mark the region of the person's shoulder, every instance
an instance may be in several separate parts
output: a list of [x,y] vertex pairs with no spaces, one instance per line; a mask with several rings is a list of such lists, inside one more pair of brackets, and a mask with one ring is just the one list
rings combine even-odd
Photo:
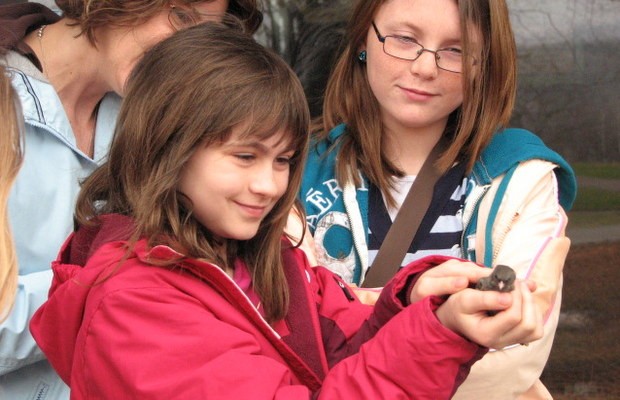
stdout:
[[336,155],[342,138],[346,133],[346,127],[343,123],[333,128],[328,132],[322,132],[320,131],[311,133],[309,158],[317,157],[324,158],[330,154]]
[[42,81],[47,82],[47,78],[43,74],[28,58],[21,54],[14,51],[10,51],[6,53],[1,62],[10,72],[20,73],[28,77],[36,79]]
[[527,160],[539,159],[549,161],[564,166],[565,162],[561,156],[546,145],[541,138],[532,132],[525,129],[517,128],[509,128],[497,132],[482,152],[474,167],[473,173],[476,175],[488,175],[488,178],[492,179],[505,173],[516,165]]
[[546,145],[540,137],[529,130],[518,128],[509,128],[496,133],[489,144],[483,151],[479,159],[474,166],[472,173],[480,183],[488,182],[527,162],[531,165],[541,165],[545,168],[546,163],[551,163],[555,165],[554,171],[557,177],[561,189],[560,194],[560,200],[563,207],[570,209],[574,201],[576,190],[576,181],[574,171],[566,160],[558,153]]

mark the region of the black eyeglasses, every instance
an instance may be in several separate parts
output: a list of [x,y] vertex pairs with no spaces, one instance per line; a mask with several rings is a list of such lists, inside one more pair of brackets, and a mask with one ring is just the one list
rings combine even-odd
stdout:
[[475,58],[464,54],[459,48],[447,48],[435,50],[427,49],[413,38],[407,36],[393,35],[382,36],[373,20],[372,25],[378,39],[383,45],[383,51],[388,55],[402,60],[415,61],[425,52],[433,53],[435,59],[436,65],[440,69],[455,73],[462,73],[464,64],[469,62],[472,66],[476,64]]

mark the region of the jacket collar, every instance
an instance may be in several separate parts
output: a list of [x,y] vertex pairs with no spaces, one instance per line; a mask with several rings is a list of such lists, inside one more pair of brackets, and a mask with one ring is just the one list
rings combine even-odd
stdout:
[[32,63],[25,57],[15,52],[9,52],[7,56],[7,66],[12,76],[12,82],[21,103],[23,116],[27,125],[31,125],[57,137],[76,153],[82,156],[86,162],[94,162],[98,164],[104,160],[113,136],[116,119],[120,109],[121,98],[111,91],[102,100],[99,106],[95,131],[95,147],[92,159],[77,148],[75,137],[61,101],[55,89]]

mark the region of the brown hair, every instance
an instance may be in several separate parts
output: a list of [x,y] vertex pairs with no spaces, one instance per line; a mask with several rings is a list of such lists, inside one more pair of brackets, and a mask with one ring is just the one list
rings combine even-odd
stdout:
[[[234,259],[240,258],[245,261],[253,277],[254,288],[260,296],[269,320],[282,319],[288,307],[288,291],[281,258],[282,235],[289,211],[296,199],[308,142],[309,112],[301,85],[295,74],[281,58],[255,42],[251,36],[215,23],[207,23],[180,31],[151,49],[138,64],[129,79],[127,94],[122,104],[113,141],[107,162],[93,173],[84,183],[77,203],[76,218],[79,224],[91,224],[100,214],[117,213],[131,216],[136,224],[135,236],[147,238],[150,245],[165,244],[190,257],[200,258],[230,266]],[[290,171],[287,191],[263,221],[255,237],[246,241],[226,240],[227,260],[219,259],[207,229],[196,220],[177,188],[179,177],[186,163],[198,147],[224,141],[230,136],[233,128],[249,121],[247,135],[263,138],[269,137],[284,129],[288,134],[295,152]]]
[[[62,12],[63,16],[76,21],[80,26],[82,30],[92,44],[96,44],[96,29],[107,26],[135,26],[146,22],[163,9],[169,8],[171,4],[189,8],[194,4],[212,0],[85,0],[56,0],[56,4]],[[227,12],[242,21],[243,25],[248,32],[254,33],[261,24],[263,17],[262,13],[259,9],[257,0],[229,0]]]
[[16,95],[4,67],[0,63],[0,117],[0,165],[0,322],[5,318],[12,303],[16,287],[18,265],[7,212],[7,203],[11,187],[18,172],[23,158],[22,149],[21,124],[21,114]]
[[[463,74],[463,104],[450,115],[445,135],[449,135],[449,145],[438,161],[438,166],[445,171],[456,161],[465,163],[467,170],[471,170],[476,160],[495,132],[508,123],[513,109],[516,90],[516,47],[510,23],[508,9],[504,0],[453,0],[458,3],[464,52],[474,52],[480,56],[476,66],[466,65]],[[361,170],[366,177],[388,195],[393,176],[401,176],[402,172],[386,157],[382,143],[384,128],[379,116],[379,105],[368,83],[364,64],[357,58],[365,40],[372,21],[378,10],[388,0],[360,0],[354,9],[347,28],[344,49],[337,62],[326,89],[322,118],[316,124],[312,131],[320,131],[319,138],[325,138],[333,127],[345,122],[349,134],[344,136],[337,163],[337,177],[341,185],[351,178],[356,185],[362,184],[356,171]],[[482,49],[474,48],[472,32],[480,32]]]

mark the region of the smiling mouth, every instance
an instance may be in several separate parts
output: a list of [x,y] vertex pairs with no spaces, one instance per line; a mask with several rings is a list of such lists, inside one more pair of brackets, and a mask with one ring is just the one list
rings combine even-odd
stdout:
[[420,102],[427,101],[435,97],[436,94],[416,89],[412,89],[404,87],[400,87],[406,97],[411,101],[416,101]]
[[266,214],[266,210],[268,210],[268,206],[258,206],[245,204],[241,203],[237,203],[246,213],[253,217],[262,217]]
[[435,95],[432,93],[417,89],[402,87],[401,88],[401,89],[409,93],[415,94],[415,95],[431,97]]

